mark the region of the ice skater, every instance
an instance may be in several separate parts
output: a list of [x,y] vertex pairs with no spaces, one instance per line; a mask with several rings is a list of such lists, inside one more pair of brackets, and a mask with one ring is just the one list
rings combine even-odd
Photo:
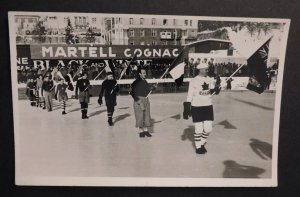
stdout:
[[55,92],[55,97],[56,101],[58,99],[61,105],[62,113],[62,115],[65,115],[66,113],[66,101],[68,100],[68,96],[66,90],[68,87],[68,86],[65,82],[64,84],[64,79],[61,78],[58,85],[57,84],[56,94]]
[[36,106],[39,107],[43,107],[41,108],[45,109],[45,101],[43,96],[42,95],[42,90],[43,80],[43,76],[41,75],[39,75],[36,81]]
[[119,90],[119,86],[117,85],[117,81],[114,79],[112,71],[107,73],[107,78],[103,81],[101,89],[98,100],[99,105],[101,105],[103,104],[102,100],[103,94],[105,98],[105,103],[107,108],[108,124],[113,127],[112,116],[113,118],[114,108],[117,104],[116,100],[117,98],[117,93]]
[[55,87],[50,74],[47,74],[44,79],[44,81],[42,85],[42,96],[44,97],[47,110],[48,110],[48,112],[52,111],[52,92]]
[[211,96],[215,85],[214,83],[214,79],[207,76],[208,68],[207,64],[199,64],[197,67],[198,71],[198,75],[191,80],[189,86],[187,98],[186,102],[184,102],[184,111],[183,115],[184,119],[188,119],[191,114],[192,120],[195,125],[194,142],[195,140],[196,152],[198,154],[205,154],[207,151],[205,147],[205,144],[209,135],[212,130],[212,123],[214,119],[213,108]]
[[[89,92],[90,84],[89,80],[87,78],[87,73],[83,73],[82,76],[83,74],[82,78],[80,78],[77,80],[75,92],[75,98],[80,100],[79,101],[81,106],[82,119],[88,119],[87,113],[88,111],[88,104],[90,100]],[[79,91],[79,96],[78,93],[78,89]]]
[[28,81],[26,88],[26,94],[28,97],[30,101],[30,105],[33,106],[37,105],[36,104],[36,95],[35,97],[36,91],[36,83],[35,83],[33,78],[30,78]]
[[146,80],[146,70],[143,68],[139,68],[138,71],[139,77],[132,83],[131,88],[131,94],[134,100],[133,106],[134,108],[136,122],[136,126],[139,130],[139,137],[152,137],[147,128],[151,126],[150,105],[149,99],[147,96],[151,90],[150,89],[149,85]]

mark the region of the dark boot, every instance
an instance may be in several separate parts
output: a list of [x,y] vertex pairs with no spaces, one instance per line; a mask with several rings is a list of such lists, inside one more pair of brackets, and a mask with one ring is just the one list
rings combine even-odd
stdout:
[[109,126],[113,126],[112,117],[110,117],[109,116],[108,121]]
[[145,131],[143,132],[146,137],[152,137],[152,135],[147,131]]
[[87,112],[87,110],[84,110],[84,119],[88,119]]
[[82,115],[82,119],[85,119],[84,111],[86,110],[81,110]]
[[203,154],[207,153],[207,151],[205,147],[204,146],[203,144],[201,147],[196,149],[196,153],[199,154]]

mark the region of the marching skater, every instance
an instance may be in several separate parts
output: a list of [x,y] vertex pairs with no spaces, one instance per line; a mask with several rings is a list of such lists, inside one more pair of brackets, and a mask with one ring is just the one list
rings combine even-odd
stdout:
[[207,64],[199,64],[197,67],[198,71],[198,75],[191,80],[189,86],[187,98],[186,102],[184,102],[184,111],[183,115],[184,119],[188,119],[191,114],[192,120],[195,125],[195,130],[194,137],[196,148],[196,154],[205,154],[207,151],[205,147],[205,144],[209,135],[212,130],[212,123],[214,119],[213,108],[211,96],[212,92],[213,93],[212,89],[214,88],[214,79],[207,76],[208,68]]
[[50,74],[46,74],[45,79],[44,77],[44,81],[42,85],[42,96],[44,97],[46,105],[46,107],[48,111],[48,112],[52,111],[52,91],[53,91],[55,87],[52,78],[51,80],[51,76]]
[[35,97],[36,89],[36,85],[33,78],[30,78],[27,84],[26,89],[26,94],[28,97],[30,101],[30,105],[33,106],[35,106],[36,105],[35,101],[36,103],[36,95]]
[[147,97],[150,91],[150,87],[146,80],[146,72],[145,68],[139,68],[138,71],[139,76],[138,77],[132,84],[131,86],[132,90],[131,89],[131,94],[134,100],[134,104],[133,104],[135,115],[136,122],[136,126],[139,130],[139,137],[152,137],[147,128],[151,126],[151,121],[150,123],[151,118],[150,113],[150,105],[149,98]]
[[67,114],[66,113],[66,101],[68,100],[68,96],[66,90],[68,87],[68,86],[65,82],[64,84],[64,79],[60,78],[59,84],[57,86],[55,97],[56,101],[58,99],[61,104],[62,114],[63,115]]
[[43,80],[43,76],[41,75],[39,75],[36,81],[36,106],[39,107],[43,107],[41,108],[45,109],[45,101],[43,96],[42,95],[42,90]]
[[103,104],[102,100],[103,94],[105,98],[105,103],[107,108],[108,124],[113,127],[112,116],[113,118],[114,108],[117,104],[116,100],[118,89],[119,91],[119,86],[117,85],[117,81],[114,79],[112,71],[107,73],[107,78],[103,81],[101,90],[99,96],[98,101],[99,105],[101,105]]
[[[89,93],[90,83],[88,79],[87,78],[87,73],[83,73],[83,76],[77,80],[75,92],[75,98],[77,99],[79,98],[79,100],[81,107],[82,119],[88,119],[87,113],[88,111],[88,105],[90,98]],[[79,96],[78,95],[78,89],[79,91]]]

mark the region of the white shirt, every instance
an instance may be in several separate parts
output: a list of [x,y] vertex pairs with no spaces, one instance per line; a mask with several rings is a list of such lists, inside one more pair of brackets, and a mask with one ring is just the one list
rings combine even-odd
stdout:
[[190,81],[189,86],[187,98],[187,102],[191,102],[191,105],[194,106],[207,106],[212,105],[211,97],[210,93],[210,89],[213,89],[214,87],[214,79],[207,76],[208,77],[203,77],[198,75]]

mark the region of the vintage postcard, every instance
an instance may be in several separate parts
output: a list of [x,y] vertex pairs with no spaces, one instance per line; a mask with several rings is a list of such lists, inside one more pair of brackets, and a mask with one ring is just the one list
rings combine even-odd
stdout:
[[9,12],[9,24],[15,144],[15,179],[17,185],[102,186],[146,186],[199,187],[203,186],[216,187],[234,186],[253,187],[277,187],[277,164],[281,94],[286,48],[290,19],[213,17],[197,16],[83,13],[25,12]]

